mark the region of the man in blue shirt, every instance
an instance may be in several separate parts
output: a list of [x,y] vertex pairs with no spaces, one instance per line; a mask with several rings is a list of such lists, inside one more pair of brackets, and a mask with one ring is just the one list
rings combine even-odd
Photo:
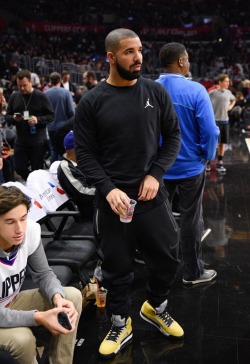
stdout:
[[206,89],[200,84],[185,77],[189,71],[189,63],[188,54],[184,46],[178,43],[170,43],[164,45],[160,51],[160,61],[164,71],[156,81],[163,85],[167,90],[171,98],[178,116],[181,129],[181,148],[174,164],[167,172],[164,177],[164,182],[169,194],[169,198],[171,202],[177,188],[178,188],[180,208],[180,244],[183,263],[183,283],[190,285],[209,282],[215,278],[217,274],[215,270],[205,270],[202,258],[201,240],[204,224],[203,224],[202,201],[205,179],[205,172],[206,162],[215,158],[216,148],[218,141],[219,130],[215,123],[214,115],[211,103]]
[[50,74],[50,82],[52,87],[48,89],[45,93],[48,97],[54,109],[55,113],[55,117],[48,127],[48,132],[50,141],[51,157],[51,165],[55,161],[63,159],[59,153],[56,147],[55,135],[58,129],[69,119],[75,115],[75,109],[72,97],[69,90],[61,87],[61,76],[58,72],[54,72]]

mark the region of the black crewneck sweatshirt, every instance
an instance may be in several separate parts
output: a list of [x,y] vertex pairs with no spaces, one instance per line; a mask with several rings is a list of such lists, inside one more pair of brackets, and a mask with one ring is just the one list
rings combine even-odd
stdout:
[[[97,190],[97,198],[99,206],[103,205],[102,200],[106,200],[106,196],[113,188],[118,188],[127,193],[129,197],[137,199],[140,183],[147,174],[154,176],[160,183],[160,190],[163,186],[163,176],[174,162],[180,147],[180,130],[177,116],[167,91],[159,84],[151,80],[140,77],[134,86],[122,87],[113,86],[104,81],[100,83],[83,97],[77,107],[75,119],[74,132],[75,146],[78,166],[87,177],[90,182]],[[158,196],[153,203],[160,203],[163,199],[161,191],[159,191]],[[160,145],[160,137],[162,137],[162,142]],[[148,200],[147,206],[151,205]],[[137,207],[137,212],[141,209]]]

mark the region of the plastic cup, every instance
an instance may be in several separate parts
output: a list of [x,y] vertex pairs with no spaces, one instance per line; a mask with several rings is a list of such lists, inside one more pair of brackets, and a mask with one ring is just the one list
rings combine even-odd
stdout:
[[96,299],[96,303],[97,307],[102,308],[106,306],[107,289],[101,289],[95,292]]
[[120,215],[120,221],[124,223],[130,223],[132,220],[134,212],[135,206],[137,202],[138,201],[136,201],[132,199],[130,201],[130,205],[128,209],[127,210],[126,214],[122,215]]

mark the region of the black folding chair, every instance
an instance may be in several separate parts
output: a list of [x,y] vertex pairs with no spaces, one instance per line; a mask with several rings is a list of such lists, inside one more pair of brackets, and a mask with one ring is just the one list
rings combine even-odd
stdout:
[[[74,277],[83,287],[88,284],[91,276],[93,276],[95,267],[98,261],[102,259],[102,254],[95,236],[93,229],[93,223],[90,221],[85,221],[77,220],[80,215],[79,211],[66,210],[64,205],[64,210],[52,212],[48,212],[45,218],[40,223],[42,227],[42,238],[47,240],[44,245],[45,247],[45,252],[50,266],[57,267],[58,267],[57,272],[62,278],[64,282],[67,278],[67,271],[65,277],[60,266],[68,267],[71,271]],[[46,227],[46,231],[43,230],[43,226]]]

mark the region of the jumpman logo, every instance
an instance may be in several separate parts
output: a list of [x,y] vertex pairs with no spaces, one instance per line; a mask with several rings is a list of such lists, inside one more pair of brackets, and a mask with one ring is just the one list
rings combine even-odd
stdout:
[[152,108],[155,107],[151,105],[149,101],[149,97],[144,108],[150,107]]

